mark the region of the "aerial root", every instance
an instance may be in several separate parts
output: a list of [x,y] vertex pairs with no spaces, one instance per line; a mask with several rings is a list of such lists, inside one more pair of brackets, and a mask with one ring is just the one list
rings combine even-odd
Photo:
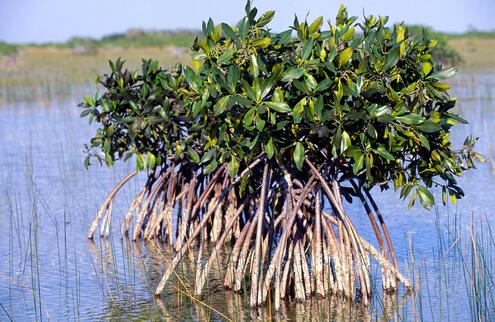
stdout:
[[[114,187],[105,200],[96,216],[93,221],[91,227],[88,232],[88,239],[92,239],[97,228],[99,223],[105,216],[104,221],[106,221],[106,217],[111,213],[111,205],[118,191],[132,178],[138,173],[136,171],[131,173],[125,177]],[[105,227],[104,231],[109,230]],[[102,236],[103,237],[107,237],[109,236]]]
[[[167,282],[186,253],[194,254],[196,271],[194,294],[200,296],[211,272],[221,253],[231,245],[230,252],[225,268],[224,287],[235,292],[249,291],[249,304],[254,307],[264,304],[270,296],[277,310],[281,307],[283,299],[291,298],[301,302],[313,296],[324,297],[333,294],[360,301],[365,305],[369,305],[371,296],[370,258],[375,258],[382,270],[383,288],[387,290],[397,289],[397,280],[409,289],[412,285],[399,271],[388,231],[376,204],[367,190],[363,195],[356,183],[351,181],[368,216],[378,244],[379,250],[360,236],[343,206],[340,182],[326,173],[321,173],[310,161],[306,160],[311,176],[305,181],[282,166],[282,172],[274,173],[271,162],[260,157],[242,171],[235,179],[231,179],[226,167],[220,167],[211,175],[180,170],[173,164],[159,172],[152,174],[132,202],[121,226],[121,235],[127,235],[133,222],[132,239],[152,240],[158,238],[172,246],[176,252],[166,269],[155,292],[157,296],[161,294]],[[87,237],[91,238],[101,221],[101,236],[108,237],[111,226],[112,203],[117,193],[136,173],[132,173],[121,180],[111,192],[93,222]],[[243,178],[254,172],[261,173],[259,186],[241,194],[239,184]]]
[[[371,293],[369,274],[370,264],[369,257],[373,256],[383,268],[407,287],[411,284],[392,266],[388,260],[368,242],[356,234],[355,230],[348,221],[342,221],[336,215],[323,211],[321,203],[322,193],[319,184],[314,183],[300,195],[294,194],[289,198],[297,202],[290,214],[287,201],[282,212],[277,218],[286,218],[272,223],[265,221],[260,239],[258,234],[259,212],[249,218],[234,245],[225,274],[224,286],[239,293],[244,289],[243,282],[249,280],[251,284],[250,301],[251,306],[257,306],[266,302],[268,293],[278,295],[273,292],[277,287],[279,299],[275,298],[275,303],[280,303],[282,299],[290,297],[302,302],[315,293],[321,297],[331,294],[339,294],[352,299],[358,299],[357,287],[359,287],[359,299],[365,304],[369,304]],[[216,245],[201,274],[200,284],[196,285],[195,294],[200,296],[208,273],[219,251],[223,248],[225,239],[223,237]],[[262,240],[268,241],[272,234],[281,236],[273,252],[263,251]],[[305,195],[311,195],[315,202],[314,207],[320,210],[315,212],[316,216],[311,217],[313,210],[304,205]],[[224,236],[229,234],[232,226],[228,224]],[[253,275],[258,277],[258,282],[253,284]],[[279,277],[274,279],[278,266]],[[341,209],[341,204],[339,203],[333,207]],[[306,229],[297,229],[301,226],[306,226]],[[267,212],[274,211],[268,207]],[[332,190],[338,196],[338,191]],[[259,205],[264,205],[260,200]]]

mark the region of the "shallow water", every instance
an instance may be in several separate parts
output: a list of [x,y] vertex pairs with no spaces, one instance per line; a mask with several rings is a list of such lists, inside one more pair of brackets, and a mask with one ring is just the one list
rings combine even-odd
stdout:
[[[222,320],[228,317],[234,320],[253,317],[265,319],[272,313],[266,311],[250,312],[245,309],[245,299],[223,292],[218,271],[213,273],[204,303],[192,302],[177,278],[160,301],[153,300],[153,292],[169,257],[169,252],[157,243],[145,244],[121,240],[118,231],[121,216],[144,178],[138,178],[119,194],[120,203],[114,206],[114,233],[108,242],[96,238],[94,243],[87,240],[86,233],[93,217],[106,195],[117,181],[131,170],[131,165],[120,164],[111,169],[97,166],[84,169],[82,147],[90,138],[94,129],[78,116],[77,97],[72,99],[4,106],[0,111],[0,320],[95,320],[99,319],[152,320],[168,319],[191,320]],[[462,259],[449,247],[456,238],[448,238],[447,226],[456,233],[467,234],[469,222],[489,222],[494,228],[495,184],[495,117],[494,74],[459,75],[453,85],[453,93],[460,97],[459,112],[471,123],[457,128],[453,138],[460,144],[466,135],[480,136],[477,148],[488,160],[459,180],[467,195],[456,206],[438,206],[433,212],[416,207],[410,211],[392,191],[374,193],[391,232],[401,269],[406,276],[412,273],[411,240],[417,273],[422,276],[422,286],[415,295],[380,298],[378,293],[370,310],[348,303],[338,303],[333,300],[323,300],[310,304],[290,304],[276,317],[291,320],[312,319],[316,320],[383,319],[409,320],[419,315],[425,320],[462,321],[472,318],[462,267]],[[358,230],[366,237],[373,240],[367,218],[356,203],[347,207]],[[187,285],[190,273],[186,261],[180,270]],[[437,237],[447,236],[444,242]],[[495,306],[488,303],[493,312]]]

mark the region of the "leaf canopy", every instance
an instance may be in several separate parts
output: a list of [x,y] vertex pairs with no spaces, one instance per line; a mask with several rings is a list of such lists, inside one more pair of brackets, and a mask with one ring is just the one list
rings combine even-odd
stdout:
[[88,148],[93,156],[102,157],[94,150],[101,150],[108,165],[119,159],[128,159],[135,154],[137,169],[158,167],[168,162],[175,162],[187,167],[209,173],[226,164],[232,178],[258,155],[265,154],[279,164],[294,169],[303,177],[310,174],[304,167],[304,159],[308,158],[321,169],[335,168],[340,181],[356,180],[361,188],[370,189],[376,186],[386,190],[392,183],[402,198],[419,196],[421,204],[429,209],[435,202],[429,188],[439,186],[455,200],[464,195],[455,178],[465,170],[474,167],[473,160],[481,156],[472,151],[476,138],[467,138],[461,149],[454,149],[450,137],[451,127],[464,120],[453,112],[457,100],[448,95],[448,86],[442,82],[455,75],[455,69],[443,69],[434,62],[430,53],[435,45],[433,41],[413,37],[404,25],[386,26],[387,17],[369,16],[359,23],[356,17],[349,17],[344,6],[340,9],[335,24],[324,28],[321,17],[312,22],[299,22],[297,16],[290,30],[279,33],[272,32],[268,26],[274,15],[273,11],[257,16],[257,10],[248,5],[245,16],[234,27],[224,23],[216,25],[211,19],[203,24],[204,35],[192,44],[192,67],[177,64],[173,69],[161,69],[156,61],[143,60],[141,71],[127,71],[120,59],[111,64],[111,74],[99,78],[105,92],[82,103],[82,116],[98,123],[99,127]]

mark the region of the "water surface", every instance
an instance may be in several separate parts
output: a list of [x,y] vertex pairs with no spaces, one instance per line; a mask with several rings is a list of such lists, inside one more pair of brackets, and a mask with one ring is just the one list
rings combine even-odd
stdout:
[[[87,241],[86,234],[94,214],[114,184],[131,170],[132,164],[119,164],[112,168],[95,166],[86,171],[82,164],[82,147],[91,137],[94,128],[81,119],[76,106],[80,97],[62,100],[11,104],[0,109],[0,320],[90,320],[103,319],[148,320],[172,319],[186,320],[225,319],[224,315],[235,320],[257,316],[265,319],[270,312],[250,312],[245,309],[245,299],[225,292],[220,287],[222,277],[219,272],[213,272],[205,304],[191,303],[179,280],[172,283],[161,301],[153,300],[153,293],[170,253],[158,243],[136,243],[120,238],[118,231],[121,217],[142,182],[142,177],[136,179],[119,194],[119,201],[114,207],[114,232],[109,240]],[[470,121],[469,125],[459,126],[454,132],[454,140],[459,145],[468,134],[480,137],[477,148],[488,160],[459,180],[467,195],[454,206],[438,206],[432,211],[416,208],[409,210],[392,191],[374,193],[392,234],[402,273],[412,277],[411,241],[417,273],[422,276],[422,286],[415,296],[400,295],[383,298],[377,292],[373,306],[369,310],[335,300],[323,300],[310,304],[289,304],[277,317],[290,320],[313,319],[391,319],[408,320],[419,314],[426,320],[458,321],[472,319],[462,260],[449,245],[454,244],[456,234],[468,234],[470,221],[494,223],[495,189],[495,115],[493,90],[495,83],[495,76],[490,74],[458,75],[452,92],[460,98],[458,112]],[[368,220],[359,205],[354,204],[347,207],[358,230],[368,239],[374,241]],[[190,274],[189,265],[186,260],[180,270],[186,280]],[[488,254],[490,261],[495,254]]]

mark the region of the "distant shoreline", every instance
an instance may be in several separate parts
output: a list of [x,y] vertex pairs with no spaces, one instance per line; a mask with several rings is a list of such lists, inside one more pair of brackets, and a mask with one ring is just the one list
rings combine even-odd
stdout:
[[[142,59],[157,59],[162,66],[173,66],[177,60],[185,64],[190,63],[190,57],[187,53],[196,36],[193,31],[169,32],[158,32],[150,33],[138,30],[133,30],[123,34],[116,34],[102,38],[96,44],[85,38],[73,38],[71,43],[54,44],[13,46],[0,42],[0,105],[14,101],[32,101],[40,98],[49,99],[73,95],[74,88],[85,86],[93,86],[97,74],[109,73],[108,60],[114,60],[120,57],[127,62],[125,66],[132,70],[139,67]],[[495,33],[467,33],[463,35],[451,36],[432,33],[432,38],[438,37],[461,57],[463,61],[453,64],[462,72],[495,72]]]

